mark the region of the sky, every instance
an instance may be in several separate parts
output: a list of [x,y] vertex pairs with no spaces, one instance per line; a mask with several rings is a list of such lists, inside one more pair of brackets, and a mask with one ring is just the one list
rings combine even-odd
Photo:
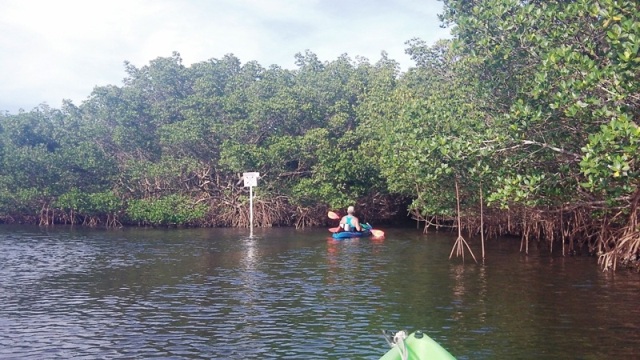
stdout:
[[254,60],[266,68],[274,64],[287,69],[295,69],[295,54],[309,51],[316,54],[322,62],[331,62],[346,53],[352,60],[363,57],[374,63],[380,60],[382,51],[386,51],[389,58],[399,62],[403,71],[414,64],[405,53],[407,40],[419,38],[430,44],[450,36],[450,30],[441,28],[437,15],[442,12],[443,3],[437,0],[96,0],[0,0],[0,113],[16,114],[21,109],[29,111],[43,103],[59,109],[64,98],[78,106],[89,97],[95,86],[120,85],[126,76],[124,61],[140,68],[158,57],[170,57],[174,51],[179,52],[185,66],[233,54],[244,64]]

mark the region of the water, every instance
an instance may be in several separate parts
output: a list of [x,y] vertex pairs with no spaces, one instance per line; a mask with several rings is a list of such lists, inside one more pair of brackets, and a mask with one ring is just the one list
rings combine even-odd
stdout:
[[[379,359],[388,349],[381,330],[423,330],[459,359],[556,358],[592,359],[640,357],[640,275],[626,271],[602,273],[592,257],[564,257],[534,248],[529,257],[519,253],[519,241],[500,239],[488,243],[486,265],[476,265],[467,253],[464,265],[460,259],[448,259],[455,236],[422,234],[412,229],[389,229],[385,239],[331,241],[326,230],[256,229],[251,239],[246,229],[205,229],[171,230],[131,229],[108,231],[58,227],[52,228],[0,226],[0,359],[72,358],[77,359],[147,358],[266,359]],[[477,257],[481,254],[476,240],[471,244]]]

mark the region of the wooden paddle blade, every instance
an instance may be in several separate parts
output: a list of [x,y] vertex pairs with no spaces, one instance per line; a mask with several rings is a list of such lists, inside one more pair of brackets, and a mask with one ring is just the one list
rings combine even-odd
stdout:
[[335,227],[333,228],[329,228],[328,230],[333,233],[339,232],[340,231],[340,227]]
[[376,237],[384,237],[385,234],[384,231],[375,229],[370,229],[371,233]]
[[331,219],[340,219],[340,216],[334,212],[333,211],[329,211],[328,213],[328,217]]

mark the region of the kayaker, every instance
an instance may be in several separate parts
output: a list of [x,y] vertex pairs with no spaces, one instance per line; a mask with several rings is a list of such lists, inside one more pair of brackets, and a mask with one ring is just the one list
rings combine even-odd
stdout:
[[347,215],[343,216],[340,222],[340,226],[343,231],[356,231],[361,232],[362,230],[359,220],[354,214],[355,210],[353,206],[349,206],[347,209]]

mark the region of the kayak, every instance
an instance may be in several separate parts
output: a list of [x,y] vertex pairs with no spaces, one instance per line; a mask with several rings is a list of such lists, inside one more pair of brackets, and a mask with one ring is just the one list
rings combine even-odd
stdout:
[[393,347],[379,360],[405,360],[403,359],[420,360],[426,359],[435,360],[455,360],[455,357],[435,341],[419,330],[408,336],[403,332],[398,332],[390,343]]
[[366,224],[361,224],[361,226],[363,231],[357,232],[359,231],[344,231],[332,233],[332,237],[335,239],[341,239],[361,237],[367,237],[372,235],[371,231],[372,227],[368,224],[364,223]]

